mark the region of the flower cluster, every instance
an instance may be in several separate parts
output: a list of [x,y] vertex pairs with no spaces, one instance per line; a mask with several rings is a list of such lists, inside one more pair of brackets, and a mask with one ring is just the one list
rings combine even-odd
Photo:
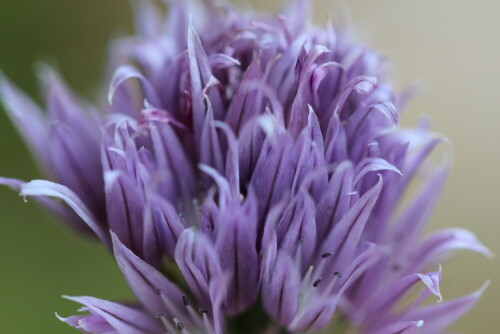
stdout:
[[[154,1],[137,1],[135,9],[138,35],[112,43],[110,66],[113,72],[106,106],[100,111],[76,98],[52,69],[45,68],[42,72],[47,113],[41,110],[3,77],[0,83],[1,100],[50,180],[23,181],[1,178],[0,182],[36,199],[74,229],[97,236],[112,252],[138,302],[132,306],[89,297],[67,297],[83,305],[83,314],[60,319],[85,333],[262,333],[305,332],[321,329],[332,323],[339,332],[355,329],[366,334],[426,333],[440,333],[475,304],[482,291],[443,303],[439,288],[442,260],[451,250],[468,249],[489,255],[489,251],[468,231],[452,228],[421,238],[422,231],[440,192],[449,166],[430,162],[427,156],[444,139],[430,132],[426,124],[407,130],[398,129],[398,112],[405,102],[386,81],[384,60],[378,54],[353,41],[346,29],[310,27],[306,19],[309,0],[297,0],[278,18],[238,11],[229,5],[218,5],[211,1],[176,1],[169,4],[167,18]],[[421,188],[402,200],[416,178]]]

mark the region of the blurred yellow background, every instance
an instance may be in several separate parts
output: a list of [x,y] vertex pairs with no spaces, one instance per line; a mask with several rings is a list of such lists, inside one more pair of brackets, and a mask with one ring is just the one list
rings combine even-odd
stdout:
[[[499,180],[500,164],[500,65],[500,2],[492,0],[418,0],[336,1],[314,0],[316,22],[322,25],[328,15],[337,16],[340,8],[348,10],[360,40],[386,55],[392,63],[391,72],[396,87],[402,88],[416,80],[426,79],[428,89],[410,104],[402,120],[403,125],[413,125],[420,115],[430,115],[435,130],[445,134],[453,142],[454,164],[447,186],[432,221],[432,228],[458,226],[472,229],[494,253],[500,254],[500,244],[497,240],[500,230]],[[0,188],[0,333],[75,333],[72,329],[57,321],[54,312],[64,315],[74,314],[78,305],[59,298],[62,294],[95,296],[114,299],[128,299],[130,294],[112,259],[100,245],[74,236],[49,218],[32,202],[27,204],[8,189]],[[0,4],[0,68],[20,86],[37,99],[37,86],[33,71],[35,62],[44,61],[55,65],[73,88],[83,96],[93,99],[102,79],[108,38],[131,33],[131,15],[128,2],[124,0],[43,0],[2,0]],[[445,264],[442,291],[446,299],[476,290],[487,279],[492,279],[492,284],[476,308],[455,326],[453,330],[473,334],[495,334],[500,332],[500,318],[497,314],[500,303],[500,271],[497,260],[489,261],[475,254],[461,252],[449,263]],[[25,148],[4,114],[0,113],[0,175],[30,179],[39,177]],[[239,0],[247,7],[278,10],[281,1],[265,0]]]

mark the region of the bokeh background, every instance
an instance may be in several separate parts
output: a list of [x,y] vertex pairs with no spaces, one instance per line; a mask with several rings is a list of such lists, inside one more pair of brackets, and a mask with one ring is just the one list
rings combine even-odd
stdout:
[[[386,55],[392,63],[391,74],[396,87],[402,88],[421,78],[427,82],[425,91],[409,105],[403,118],[403,125],[412,125],[422,115],[430,115],[434,129],[447,135],[453,143],[454,166],[446,189],[432,220],[431,229],[453,225],[472,229],[496,254],[500,254],[500,203],[500,144],[500,21],[498,17],[500,2],[493,0],[419,0],[335,1],[315,0],[315,19],[318,24],[325,22],[328,13],[335,17],[342,11],[350,16],[359,39]],[[73,235],[45,214],[32,202],[26,203],[14,193],[0,187],[0,333],[74,333],[72,329],[57,321],[54,312],[64,315],[74,314],[77,305],[63,299],[61,295],[89,295],[113,299],[127,299],[131,297],[113,260],[100,245]],[[34,65],[38,62],[47,62],[59,69],[66,80],[82,96],[90,99],[96,97],[103,76],[107,42],[110,38],[132,33],[132,17],[127,0],[0,0],[0,68],[32,96],[39,100]],[[492,284],[476,308],[453,327],[457,331],[474,334],[494,334],[500,332],[500,268],[497,260],[489,261],[478,255],[462,252],[444,267],[444,282],[442,291],[446,299],[476,290],[487,279],[492,279]],[[39,176],[26,149],[4,114],[0,111],[0,175],[29,180]],[[278,10],[282,1],[273,0],[237,1],[253,8]]]

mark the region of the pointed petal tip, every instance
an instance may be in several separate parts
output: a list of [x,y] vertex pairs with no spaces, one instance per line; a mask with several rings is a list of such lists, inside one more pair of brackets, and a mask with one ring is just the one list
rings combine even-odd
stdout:
[[489,260],[493,260],[497,257],[496,256],[490,249],[485,246],[484,247],[484,251],[483,255]]
[[48,84],[54,80],[58,80],[59,76],[58,72],[51,66],[45,62],[37,62],[35,65],[35,70],[36,74],[40,81],[44,84]]
[[478,298],[482,296],[482,295],[487,289],[491,284],[492,282],[489,278],[480,288],[473,293],[474,296],[475,294]]
[[441,138],[442,143],[452,146],[453,146],[453,142],[447,137],[443,136]]
[[475,234],[469,231],[465,231],[469,233],[470,233],[472,242],[474,242],[475,240],[476,245],[476,249],[471,249],[483,255],[489,260],[494,260],[496,256],[490,249],[479,240]]
[[276,131],[278,127],[278,125],[275,117],[271,114],[265,114],[263,115],[258,117],[257,122],[257,123],[266,134],[269,137],[273,135]]
[[120,251],[121,253],[123,249],[126,248],[117,235],[111,230],[109,230],[109,232],[111,236],[111,240],[113,249],[113,253],[115,256],[116,258],[119,254]]
[[4,93],[11,84],[10,81],[2,70],[0,68],[0,100],[4,100],[4,97],[5,93]]
[[66,322],[67,318],[65,318],[61,316],[56,312],[54,312],[55,315],[57,319],[61,321],[62,322]]
[[109,105],[113,105],[113,101],[116,93],[119,87],[126,81],[133,78],[137,79],[140,83],[143,91],[144,99],[148,99],[148,103],[156,106],[160,105],[158,96],[156,92],[155,88],[147,78],[136,68],[132,66],[128,65],[121,65],[115,72],[112,77],[108,92],[107,98]]
[[440,289],[440,282],[442,270],[441,264],[439,264],[439,268],[437,272],[433,272],[425,274],[417,274],[418,278],[419,277],[423,284],[425,284],[429,292],[433,294],[438,298],[437,303],[442,303],[443,299]]
[[65,295],[61,295],[62,298],[68,300],[72,301],[76,301],[80,298],[82,297],[80,296],[75,296]]
[[110,193],[113,186],[117,181],[124,173],[120,170],[106,170],[108,171],[104,171],[104,176],[103,174],[105,189],[105,193]]
[[11,189],[19,192],[22,186],[25,182],[21,180],[12,178],[8,178],[0,177],[0,185],[3,185],[10,188]]
[[22,183],[19,195],[25,197],[33,196],[34,197],[47,198],[45,197],[55,198],[61,200],[69,206],[87,225],[106,246],[110,246],[108,234],[105,231],[102,226],[95,218],[93,214],[82,201],[78,195],[69,188],[61,184],[47,180],[37,179],[23,184]]
[[188,18],[188,35],[187,33],[188,39],[188,49],[193,48],[193,39],[199,39],[199,37],[193,22],[193,17],[192,13],[189,13]]

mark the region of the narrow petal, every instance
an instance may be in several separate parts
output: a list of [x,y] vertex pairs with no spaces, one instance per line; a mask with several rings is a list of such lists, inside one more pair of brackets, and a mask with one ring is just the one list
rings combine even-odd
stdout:
[[335,253],[331,260],[335,259],[336,267],[341,270],[347,266],[355,252],[365,225],[376,202],[382,186],[382,178],[380,177],[376,185],[361,197],[353,206],[333,229],[323,243],[321,253]]
[[355,186],[367,173],[379,171],[391,171],[402,175],[398,168],[388,162],[384,159],[380,158],[366,158],[356,166],[356,176],[353,182]]
[[300,257],[301,262],[307,268],[311,260],[313,253],[316,249],[316,236],[315,207],[312,198],[306,193],[301,191],[291,202],[283,214],[276,228],[279,249],[288,255]]
[[423,327],[425,323],[422,319],[418,321],[407,321],[394,323],[389,325],[382,328],[378,328],[374,330],[368,330],[362,334],[415,334],[419,333],[421,328]]
[[291,152],[293,146],[290,138],[286,135],[277,134],[276,138],[269,138],[261,152],[254,171],[250,184],[259,202],[259,217],[264,217],[272,206],[281,200],[285,195],[289,193],[294,174],[293,159]]
[[204,307],[211,307],[210,303],[210,295],[209,286],[212,280],[222,275],[222,271],[216,251],[214,247],[207,237],[202,234],[196,233],[192,228],[184,230],[177,243],[175,254],[176,261],[188,285],[202,303]]
[[115,100],[115,94],[120,86],[126,81],[133,78],[138,79],[140,82],[144,91],[144,97],[148,102],[157,107],[161,107],[157,93],[155,89],[148,79],[141,73],[136,69],[130,66],[122,66],[117,69],[112,79],[108,95],[108,100],[109,104],[113,104]]
[[[188,43],[189,65],[191,84],[193,131],[195,135],[196,141],[198,144],[202,131],[202,127],[204,122],[205,108],[204,103],[205,97],[204,90],[212,79],[212,74],[207,55],[203,47],[200,39],[193,25],[189,23],[188,34]],[[221,119],[222,108],[220,96],[215,90],[211,90],[208,97],[213,107],[214,119]]]
[[46,144],[48,139],[48,123],[41,111],[35,103],[19,90],[0,72],[0,99],[11,120],[17,128],[19,132],[34,154],[40,162],[42,168],[48,171],[50,166],[48,159],[48,148]]
[[335,224],[339,222],[341,218],[345,216],[351,205],[351,194],[353,186],[354,169],[352,163],[348,161],[345,161],[340,163],[334,172],[322,197],[317,205],[316,215],[318,236],[318,240],[324,240]]
[[424,322],[423,330],[427,333],[432,334],[436,334],[440,333],[460,318],[476,304],[478,300],[489,285],[487,281],[479,290],[469,295],[442,303],[429,306],[423,308],[411,313],[411,317],[415,319],[422,319]]
[[446,166],[437,170],[427,179],[422,187],[405,208],[397,220],[394,225],[393,233],[395,252],[394,260],[396,264],[400,266],[404,263],[403,258],[413,251],[413,246],[418,240],[435,206],[442,189],[448,173],[448,169]]
[[470,250],[480,253],[491,258],[493,255],[490,250],[481,243],[474,234],[466,230],[458,228],[450,228],[437,232],[423,241],[420,246],[416,249],[415,254],[419,254],[414,258],[410,259],[410,263],[409,270],[413,270],[434,264],[442,260],[445,255],[449,255],[450,252],[461,249]]
[[135,308],[91,297],[70,297],[66,296],[66,298],[84,305],[91,315],[78,319],[75,324],[74,318],[62,319],[77,328],[80,328],[86,332],[98,334],[103,333],[111,327],[117,333],[144,334],[149,333],[154,334],[163,332],[159,323],[149,316]]
[[298,310],[300,290],[300,276],[293,260],[286,254],[279,252],[274,268],[272,270],[273,274],[263,281],[262,292],[263,305],[267,312],[278,322],[283,326],[287,326],[292,320]]
[[256,234],[257,222],[257,213],[255,205],[245,205],[241,208],[233,207],[228,208],[227,212],[221,215],[221,221],[217,233],[216,247],[220,260],[222,269],[231,274],[231,282],[228,289],[228,298],[226,306],[226,312],[231,315],[237,314],[251,305],[255,300],[257,296],[260,275],[259,271]]
[[20,195],[25,197],[29,196],[38,197],[54,197],[60,199],[65,202],[68,206],[72,208],[75,212],[88,226],[98,237],[103,243],[109,247],[111,247],[109,235],[98,223],[91,213],[75,193],[65,186],[52,182],[44,180],[34,180],[30,182],[22,185]]
[[[184,295],[178,287],[167,279],[164,275],[143,261],[122,244],[115,234],[112,234],[113,244],[115,257],[122,272],[126,280],[136,297],[150,314],[164,313],[168,314],[167,318],[171,319],[175,317],[179,318],[183,315],[180,310],[184,310],[183,297]],[[169,301],[168,305],[162,300],[162,296]]]
[[185,227],[178,214],[172,204],[160,197],[154,194],[149,196],[148,202],[151,212],[151,218],[155,228],[155,233],[158,237],[162,253],[167,255],[173,258],[177,241]]

